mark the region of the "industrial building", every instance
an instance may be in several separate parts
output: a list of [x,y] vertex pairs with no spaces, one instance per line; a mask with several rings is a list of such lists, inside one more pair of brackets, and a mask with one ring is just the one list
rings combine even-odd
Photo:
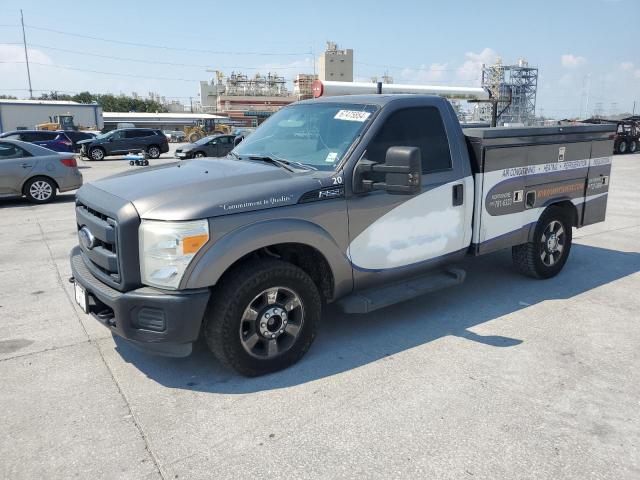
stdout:
[[318,75],[314,74],[298,74],[293,82],[294,86],[294,94],[297,100],[302,100],[309,99],[313,98],[313,89],[312,91],[313,82],[318,79]]
[[353,82],[354,57],[352,49],[339,49],[337,44],[333,42],[327,42],[326,51],[320,56],[318,65],[319,69],[319,80],[324,81],[334,81]]
[[154,128],[164,130],[182,130],[184,127],[191,126],[205,120],[211,120],[221,123],[228,123],[229,120],[227,116],[209,114],[205,113],[156,113],[134,112],[104,112],[103,117],[105,130],[112,130],[118,128],[118,124],[131,124],[138,127]]
[[[535,111],[537,90],[538,68],[530,66],[526,60],[521,57],[515,65],[504,65],[499,57],[493,65],[482,65],[482,86],[490,92],[492,98],[500,99],[497,106],[499,115],[497,124],[510,126],[531,125],[535,122]],[[487,121],[491,119],[490,107],[486,104],[479,104],[476,113],[476,120]]]
[[97,104],[83,104],[71,101],[20,100],[12,99],[0,99],[0,133],[7,131],[17,130],[34,129],[37,125],[53,121],[56,115],[73,115],[75,124],[82,129],[93,130],[101,130],[103,126],[101,107]]
[[204,113],[221,113],[230,118],[234,123],[249,126],[256,126],[277,110],[297,100],[297,97],[290,92],[283,77],[270,73],[265,76],[258,73],[252,77],[246,75],[242,73],[233,72],[227,77],[220,72],[216,72],[216,78],[209,81],[200,81],[200,98],[201,108]]

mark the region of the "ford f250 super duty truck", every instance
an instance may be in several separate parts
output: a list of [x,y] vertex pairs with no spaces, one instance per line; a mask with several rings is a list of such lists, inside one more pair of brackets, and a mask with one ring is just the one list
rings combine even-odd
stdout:
[[225,158],[196,159],[128,172],[84,185],[77,193],[76,210],[79,243],[70,254],[76,298],[81,307],[118,335],[147,350],[173,356],[188,355],[201,332],[218,360],[245,375],[256,375],[281,369],[299,360],[310,347],[319,324],[323,303],[336,302],[348,313],[364,313],[462,282],[466,274],[452,265],[460,259],[511,247],[516,270],[535,278],[550,278],[562,270],[571,249],[572,228],[604,221],[613,143],[610,125],[533,128],[488,128],[462,129],[449,102],[440,97],[420,95],[365,95],[323,98],[295,103],[277,112]]

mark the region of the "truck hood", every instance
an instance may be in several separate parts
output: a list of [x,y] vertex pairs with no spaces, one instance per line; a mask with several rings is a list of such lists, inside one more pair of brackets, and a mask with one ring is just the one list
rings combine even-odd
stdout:
[[308,171],[292,172],[271,164],[245,160],[204,158],[195,160],[190,160],[141,169],[133,168],[129,171],[99,180],[86,185],[78,191],[78,198],[88,195],[93,187],[131,202],[142,219],[181,220],[190,220],[296,204],[302,195],[328,184],[327,172]]

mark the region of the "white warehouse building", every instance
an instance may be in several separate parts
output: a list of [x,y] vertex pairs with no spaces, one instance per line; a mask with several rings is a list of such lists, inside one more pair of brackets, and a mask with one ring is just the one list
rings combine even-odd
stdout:
[[55,115],[73,115],[75,124],[82,129],[93,130],[102,130],[103,124],[102,108],[97,104],[83,104],[71,101],[20,100],[10,99],[0,99],[0,133],[15,130],[35,129],[36,125],[52,121]]

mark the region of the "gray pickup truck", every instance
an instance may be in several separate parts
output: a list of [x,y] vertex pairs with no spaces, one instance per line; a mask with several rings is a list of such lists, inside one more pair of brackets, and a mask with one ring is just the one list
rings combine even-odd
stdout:
[[117,175],[85,185],[78,191],[76,209],[79,244],[70,252],[76,299],[80,306],[119,336],[148,351],[173,356],[187,356],[201,333],[218,360],[245,375],[258,375],[284,368],[301,359],[315,338],[324,303],[336,302],[348,313],[364,313],[462,282],[466,274],[454,262],[511,246],[516,270],[535,278],[549,278],[561,271],[570,253],[573,228],[604,221],[613,143],[610,125],[532,128],[486,128],[462,129],[449,102],[440,97],[416,95],[366,95],[323,98],[295,103],[277,112],[225,158],[189,160]]

